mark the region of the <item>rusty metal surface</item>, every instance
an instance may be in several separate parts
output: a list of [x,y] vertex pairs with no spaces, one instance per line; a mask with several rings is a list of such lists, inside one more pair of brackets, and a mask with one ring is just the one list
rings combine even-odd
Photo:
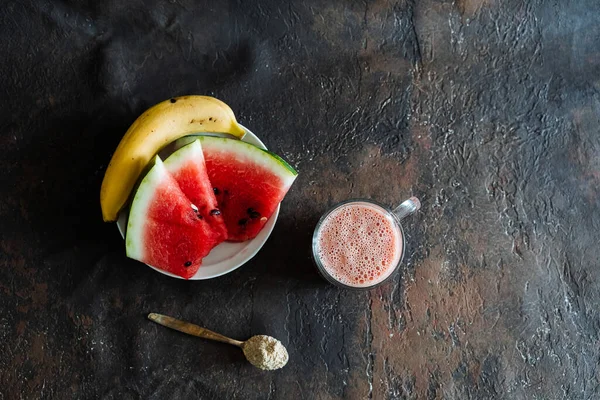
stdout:
[[[418,1],[195,2],[190,0],[156,1],[7,1],[0,7],[0,183],[0,399],[66,398],[165,399],[590,399],[599,398],[600,283],[600,4],[595,1],[488,0]],[[212,94],[230,104],[240,120],[300,171],[269,242],[253,261],[228,276],[206,282],[184,282],[168,278],[126,257],[116,226],[102,223],[98,198],[103,172],[123,132],[143,109],[167,97],[192,93]],[[389,284],[370,292],[352,293],[336,289],[320,279],[310,260],[310,237],[319,215],[335,202],[364,195],[393,206],[413,193],[423,199],[423,211],[406,221],[407,257],[400,274]],[[183,318],[240,340],[262,332],[279,338],[289,349],[290,363],[282,370],[267,374],[247,364],[238,348],[203,341],[162,328],[144,319],[149,311]]]

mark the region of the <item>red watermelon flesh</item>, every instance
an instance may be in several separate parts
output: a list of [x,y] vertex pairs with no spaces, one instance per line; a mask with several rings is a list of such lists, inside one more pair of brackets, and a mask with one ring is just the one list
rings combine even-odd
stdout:
[[201,143],[209,179],[227,227],[227,241],[244,241],[256,237],[283,199],[298,174],[283,160],[277,156],[247,143],[237,140],[206,136],[199,137]]
[[176,180],[181,190],[195,207],[197,218],[202,219],[209,224],[213,231],[214,239],[220,243],[227,238],[227,230],[210,181],[208,176],[202,149],[200,142],[197,140],[190,144],[181,148],[168,157],[164,162],[165,168]]
[[223,241],[224,236],[222,231],[215,231],[212,224],[203,218],[199,218],[195,208],[201,208],[194,205],[184,193],[177,182],[167,171],[160,158],[156,157],[155,164],[142,181],[136,192],[130,211],[126,235],[126,248],[127,256],[186,279],[192,277],[200,267],[202,260],[214,246]]

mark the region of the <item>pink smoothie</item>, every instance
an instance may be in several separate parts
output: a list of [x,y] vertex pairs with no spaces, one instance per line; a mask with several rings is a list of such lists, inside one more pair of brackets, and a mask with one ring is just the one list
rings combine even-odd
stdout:
[[356,287],[366,287],[375,285],[386,279],[395,269],[401,258],[403,245],[402,234],[392,217],[379,207],[365,202],[352,202],[344,205],[334,210],[323,220],[316,237],[317,242],[316,251],[323,267],[327,273],[344,285]]

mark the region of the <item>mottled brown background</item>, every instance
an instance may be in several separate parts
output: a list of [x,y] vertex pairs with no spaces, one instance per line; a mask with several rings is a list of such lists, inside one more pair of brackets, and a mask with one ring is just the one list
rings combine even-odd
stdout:
[[[301,1],[81,0],[3,0],[0,9],[0,317],[0,399],[189,399],[599,399],[600,319],[600,3],[594,0]],[[172,280],[126,258],[116,226],[102,223],[98,199],[101,179],[110,156],[129,124],[148,106],[172,96],[195,93],[216,95],[232,106],[240,120],[301,171],[298,180],[283,204],[280,219],[268,244],[252,262],[225,277],[203,283]],[[316,220],[327,207],[349,197],[368,196],[392,206],[413,193],[423,199],[423,211],[407,220],[407,261],[393,282],[371,292],[352,293],[336,289],[319,278],[310,261],[310,238]],[[171,313],[241,340],[259,332],[279,337],[290,350],[290,363],[285,369],[267,374],[247,365],[237,349],[198,340],[160,327],[144,319],[147,312]]]

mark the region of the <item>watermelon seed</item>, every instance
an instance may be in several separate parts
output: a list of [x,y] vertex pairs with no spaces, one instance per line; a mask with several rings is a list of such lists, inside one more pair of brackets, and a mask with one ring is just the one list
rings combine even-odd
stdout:
[[239,220],[238,223],[240,225],[245,225],[248,221],[248,219],[247,218],[243,218]]
[[175,98],[171,98],[170,101],[171,103],[175,103],[177,100]]
[[213,216],[217,216],[221,214],[220,210],[216,209],[214,209],[210,211],[210,215]]
[[198,212],[198,210],[197,206],[196,206],[193,204],[191,204],[191,208],[196,212]]
[[197,213],[197,215],[198,219],[202,220],[203,218],[203,216],[201,214]]
[[190,267],[192,264],[192,262],[190,261],[186,261],[184,264],[185,267]]
[[261,217],[261,214],[253,209],[254,208],[248,208],[247,212],[249,215],[251,219],[256,219]]
[[213,191],[215,195],[219,195],[220,193],[219,189],[215,187],[214,189],[213,187]]

